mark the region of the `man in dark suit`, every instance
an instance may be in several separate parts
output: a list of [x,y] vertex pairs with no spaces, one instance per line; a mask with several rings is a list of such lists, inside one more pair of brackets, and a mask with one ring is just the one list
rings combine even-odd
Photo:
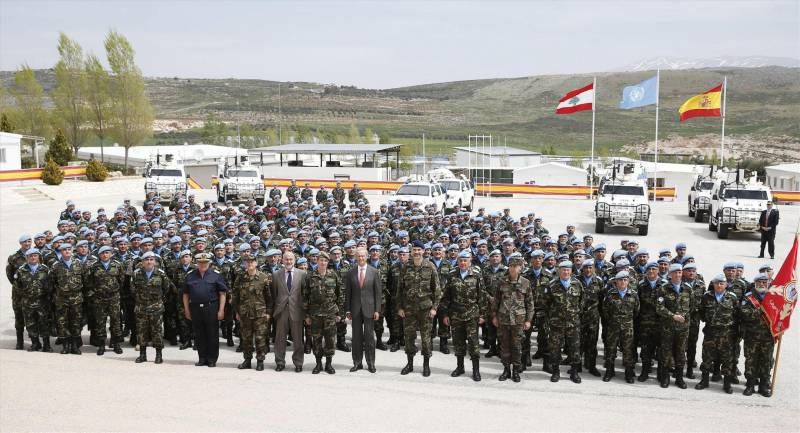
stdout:
[[350,371],[354,372],[362,368],[362,357],[366,358],[368,372],[375,373],[375,339],[373,329],[373,321],[379,320],[382,300],[382,295],[380,287],[380,278],[377,270],[367,264],[367,249],[359,248],[356,252],[356,264],[348,273],[345,280],[345,303],[346,317],[352,320],[352,354],[354,365]]
[[303,323],[304,317],[302,292],[307,290],[308,281],[306,272],[294,267],[295,261],[295,255],[290,250],[283,254],[282,262],[284,267],[277,271],[273,272],[273,277],[271,290],[274,301],[274,316],[276,330],[275,339],[275,353],[276,371],[281,371],[285,369],[286,335],[291,332],[293,344],[293,350],[292,359],[296,372],[301,372],[304,358],[303,333]]
[[767,202],[767,209],[761,212],[759,223],[761,234],[760,253],[758,258],[764,258],[764,253],[765,245],[768,245],[768,251],[771,259],[774,259],[774,243],[776,228],[779,221],[779,213],[777,209],[773,209],[773,202]]

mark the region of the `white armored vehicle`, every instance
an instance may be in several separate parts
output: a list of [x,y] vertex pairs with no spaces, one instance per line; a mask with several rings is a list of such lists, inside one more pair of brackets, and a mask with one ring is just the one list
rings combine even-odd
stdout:
[[234,201],[240,201],[254,199],[258,206],[264,206],[265,198],[267,192],[257,167],[249,164],[246,157],[241,157],[232,165],[226,163],[218,168],[217,197],[219,202]]
[[694,218],[695,222],[702,222],[709,212],[711,205],[711,191],[714,185],[713,173],[708,176],[699,174],[694,177],[687,199],[688,211],[688,216]]
[[167,154],[162,156],[158,154],[155,159],[146,163],[143,175],[145,182],[144,188],[146,198],[149,193],[157,193],[161,202],[170,202],[178,192],[185,195],[187,191],[187,175],[182,164],[175,161],[173,154]]
[[710,231],[716,231],[719,239],[726,239],[731,231],[744,232],[758,232],[760,213],[766,209],[766,204],[772,200],[772,193],[769,187],[757,181],[755,174],[746,181],[741,181],[738,172],[735,180],[729,181],[722,179],[715,180],[711,193],[711,206],[710,206],[708,227]]
[[633,163],[614,162],[611,173],[600,180],[595,207],[596,233],[604,233],[606,226],[613,227],[626,227],[637,228],[640,235],[644,236],[648,234],[650,211],[647,189],[646,174],[640,165]]

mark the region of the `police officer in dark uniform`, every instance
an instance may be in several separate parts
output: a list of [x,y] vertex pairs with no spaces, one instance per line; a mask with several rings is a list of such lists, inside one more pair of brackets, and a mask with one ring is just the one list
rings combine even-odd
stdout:
[[201,253],[194,256],[198,267],[186,276],[185,285],[182,291],[183,304],[187,319],[191,321],[199,359],[195,366],[202,366],[215,367],[219,352],[219,329],[218,322],[224,319],[224,312],[226,295],[228,288],[222,275],[216,271],[210,269],[211,255],[207,253]]

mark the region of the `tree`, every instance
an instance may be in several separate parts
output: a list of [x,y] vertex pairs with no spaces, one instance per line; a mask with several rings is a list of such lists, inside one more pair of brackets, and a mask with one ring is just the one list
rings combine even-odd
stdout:
[[105,165],[96,159],[92,158],[88,163],[86,167],[86,175],[88,180],[95,182],[101,182],[105,180],[108,175],[108,171]]
[[111,29],[105,41],[105,47],[109,64],[113,73],[111,84],[112,105],[114,113],[110,131],[112,136],[125,148],[124,167],[127,172],[129,148],[152,136],[153,110],[144,88],[144,81],[141,71],[135,64],[133,48],[125,37]]
[[18,112],[17,131],[24,134],[36,136],[45,136],[49,135],[49,128],[48,115],[43,106],[44,100],[44,90],[37,80],[33,70],[27,65],[23,65],[14,75],[14,82],[10,90],[14,98]]
[[228,127],[226,123],[220,120],[213,114],[209,114],[205,120],[201,132],[201,137],[205,143],[214,144],[224,144],[225,139],[229,134]]
[[7,114],[8,113],[3,112],[0,116],[0,131],[5,132],[14,132],[14,128]]
[[73,149],[62,130],[58,129],[54,137],[51,141],[45,155],[45,159],[55,161],[58,165],[63,166],[67,165],[73,156]]
[[349,143],[360,143],[361,139],[358,128],[357,129],[356,125],[351,123],[349,130],[348,137]]
[[104,69],[99,60],[95,55],[91,55],[86,58],[85,69],[87,86],[86,91],[86,100],[88,108],[87,119],[100,141],[101,155],[101,161],[104,161],[104,141],[106,137],[108,125],[111,123],[112,109],[110,94],[110,78],[108,72]]
[[55,115],[76,153],[85,140],[87,132],[84,128],[87,117],[87,107],[86,103],[87,81],[86,73],[84,69],[84,56],[81,46],[62,32],[59,37],[58,50],[60,59],[54,67],[55,87],[51,95],[55,105]]
[[391,137],[388,133],[384,131],[379,134],[379,144],[391,144]]
[[45,184],[50,185],[59,185],[63,182],[64,176],[64,172],[58,164],[52,159],[48,159],[42,171],[41,178]]

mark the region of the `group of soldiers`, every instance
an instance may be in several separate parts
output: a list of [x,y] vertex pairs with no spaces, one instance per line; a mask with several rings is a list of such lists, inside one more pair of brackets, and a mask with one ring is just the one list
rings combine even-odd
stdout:
[[[456,210],[448,215],[438,209],[386,203],[373,210],[357,185],[347,193],[338,182],[334,190],[299,189],[293,180],[284,200],[277,185],[270,192],[265,205],[197,203],[194,196],[177,195],[167,206],[151,194],[139,210],[127,200],[110,212],[80,210],[69,200],[54,230],[19,237],[19,249],[8,258],[6,273],[11,283],[18,349],[24,348],[23,331],[27,329],[31,342],[29,351],[52,351],[49,338],[54,335],[62,353],[80,354],[82,328],[88,325],[91,343],[102,356],[107,346],[119,355],[125,338],[141,350],[137,362],[146,362],[146,346],[156,348],[156,363],[160,363],[165,342],[183,349],[192,348],[192,327],[183,297],[187,280],[202,262],[222,276],[229,290],[219,323],[225,343],[243,353],[242,369],[250,368],[254,353],[259,371],[274,339],[272,274],[286,265],[306,270],[310,281],[303,290],[304,341],[292,341],[317,358],[313,373],[334,372],[331,362],[335,350],[348,351],[343,279],[354,265],[357,251],[367,250],[368,264],[378,270],[382,291],[381,314],[374,327],[377,349],[396,351],[403,347],[408,360],[401,374],[413,372],[416,352],[423,352],[423,375],[430,375],[429,362],[437,336],[440,353],[449,354],[451,341],[456,360],[453,378],[465,374],[465,357],[471,359],[473,380],[480,381],[481,347],[485,358],[499,357],[504,369],[498,380],[520,382],[522,373],[538,358],[554,383],[561,378],[561,364],[567,367],[570,380],[580,384],[583,370],[608,382],[615,378],[615,361],[620,352],[626,383],[647,382],[653,372],[661,387],[687,388],[684,378],[695,378],[696,350],[702,323],[703,339],[698,390],[721,380],[726,394],[739,382],[738,358],[744,345],[744,394],[770,396],[773,338],[759,305],[772,279],[772,268],[765,264],[751,282],[744,278],[744,265],[732,261],[707,284],[685,242],[652,255],[633,239],[623,240],[617,249],[594,243],[593,235],[577,235],[572,224],[554,237],[533,212],[514,218],[508,208],[497,212]],[[603,374],[597,369],[598,343],[603,344]],[[642,364],[637,378],[634,366]]]

